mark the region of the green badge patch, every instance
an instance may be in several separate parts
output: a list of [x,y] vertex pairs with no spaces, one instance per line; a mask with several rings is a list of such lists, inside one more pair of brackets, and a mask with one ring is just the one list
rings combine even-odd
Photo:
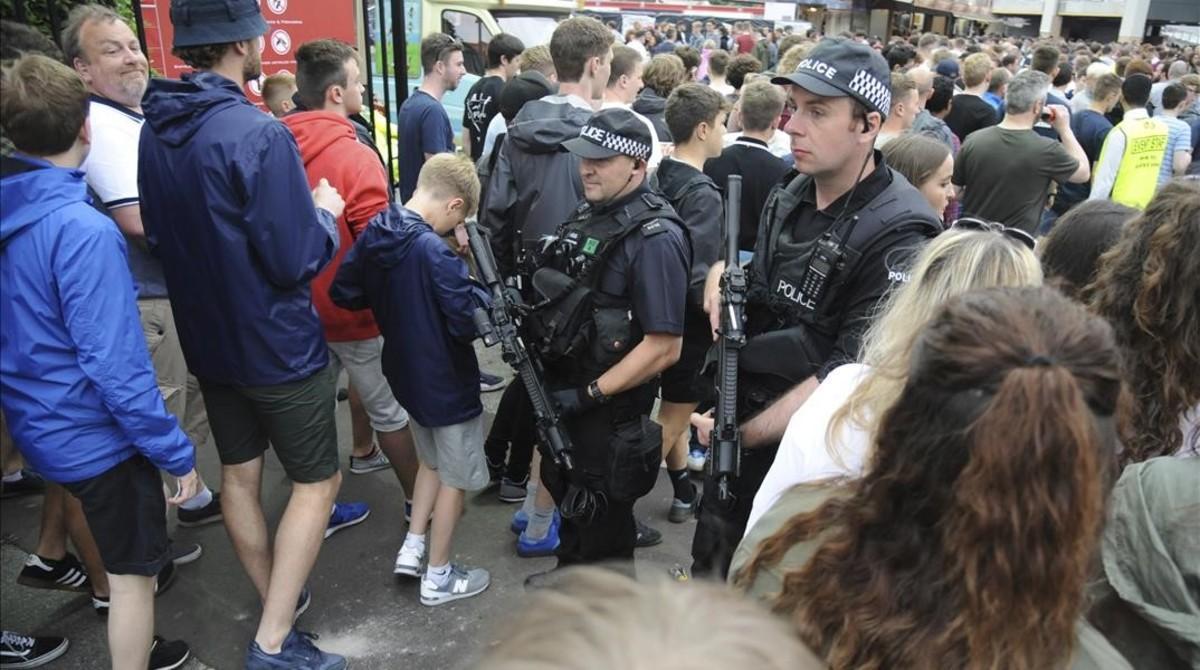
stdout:
[[590,237],[585,240],[582,250],[585,254],[594,255],[599,247],[599,240]]

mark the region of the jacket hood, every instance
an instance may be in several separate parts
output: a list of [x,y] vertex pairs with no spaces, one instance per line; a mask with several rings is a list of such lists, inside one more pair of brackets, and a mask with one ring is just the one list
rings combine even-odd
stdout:
[[72,204],[90,201],[82,171],[56,167],[35,159],[26,160],[13,157],[5,160],[31,164],[35,169],[3,177],[0,193],[0,242],[0,247],[6,246],[11,239],[32,227],[54,212]]
[[433,228],[418,215],[398,204],[391,204],[388,208],[374,217],[362,234],[357,244],[362,247],[363,255],[382,267],[389,268],[400,264],[409,254],[424,232],[433,232]]
[[250,105],[241,88],[234,82],[211,72],[184,73],[182,80],[152,79],[142,102],[143,111],[146,121],[161,140],[171,146],[180,146],[189,140],[203,124],[206,118],[217,111],[235,105]]
[[648,87],[643,89],[635,100],[632,106],[633,111],[643,114],[657,114],[665,112],[666,100]]
[[593,113],[591,109],[577,106],[563,96],[550,96],[527,103],[523,108],[508,131],[509,140],[525,152],[537,154],[550,153],[563,150],[561,144],[566,141],[578,137],[581,130]]
[[342,140],[357,142],[355,130],[350,120],[333,112],[319,111],[311,111],[285,116],[283,121],[293,133],[306,166],[315,160],[329,147]]

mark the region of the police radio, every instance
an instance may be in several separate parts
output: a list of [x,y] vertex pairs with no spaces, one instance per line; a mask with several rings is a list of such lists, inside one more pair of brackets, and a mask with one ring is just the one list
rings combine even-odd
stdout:
[[800,306],[809,311],[815,310],[822,299],[833,273],[840,267],[844,254],[844,250],[832,231],[827,231],[818,241],[804,274],[800,282],[799,290],[804,299],[800,302]]

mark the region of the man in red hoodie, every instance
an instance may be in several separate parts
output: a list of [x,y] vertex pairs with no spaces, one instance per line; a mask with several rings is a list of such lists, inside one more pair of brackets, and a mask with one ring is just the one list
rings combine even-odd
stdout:
[[337,255],[312,282],[313,301],[324,330],[334,368],[344,367],[358,392],[378,440],[378,447],[364,457],[351,456],[351,471],[370,471],[390,462],[410,502],[418,466],[406,411],[399,405],[381,370],[382,337],[370,310],[349,311],[332,304],[327,291],[345,255],[369,220],[388,206],[388,184],[385,171],[370,148],[359,141],[349,116],[362,111],[363,89],[357,55],[351,46],[337,40],[323,39],[303,44],[297,52],[297,94],[306,111],[290,114],[283,119],[296,138],[309,180],[314,185],[323,177],[342,194],[347,206],[337,221],[341,242]]

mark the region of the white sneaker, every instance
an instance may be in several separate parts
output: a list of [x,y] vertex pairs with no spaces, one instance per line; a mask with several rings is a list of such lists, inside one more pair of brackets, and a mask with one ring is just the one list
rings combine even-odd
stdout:
[[421,562],[424,552],[424,547],[411,547],[405,543],[401,547],[397,555],[394,567],[394,574],[420,578],[424,572],[421,569]]
[[687,460],[687,466],[690,471],[695,472],[700,472],[704,471],[706,460],[706,451],[702,450],[690,450]]
[[480,568],[468,568],[455,565],[451,565],[450,574],[445,584],[440,586],[427,575],[422,579],[420,587],[420,600],[423,605],[434,606],[475,596],[487,589],[490,584],[490,576],[487,570]]

